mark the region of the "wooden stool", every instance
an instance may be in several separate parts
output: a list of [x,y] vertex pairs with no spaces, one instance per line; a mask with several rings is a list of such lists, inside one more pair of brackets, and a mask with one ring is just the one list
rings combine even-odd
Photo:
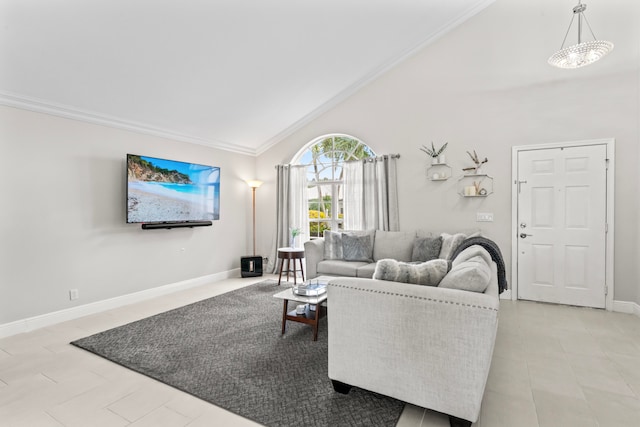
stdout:
[[280,260],[279,276],[278,285],[282,284],[281,283],[281,279],[283,271],[284,261],[286,260],[287,265],[286,270],[287,275],[286,278],[287,282],[289,279],[290,267],[290,263],[293,259],[293,266],[294,284],[296,284],[297,275],[296,268],[296,260],[299,260],[301,275],[304,283],[304,271],[303,267],[302,260],[305,254],[304,249],[290,248],[279,248],[277,252],[278,259]]

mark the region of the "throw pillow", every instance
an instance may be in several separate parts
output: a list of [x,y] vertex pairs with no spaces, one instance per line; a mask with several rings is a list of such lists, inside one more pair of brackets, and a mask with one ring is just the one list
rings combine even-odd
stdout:
[[436,259],[418,264],[411,264],[390,259],[385,259],[377,262],[373,277],[374,279],[407,283],[429,286],[437,286],[440,282],[447,274],[449,264],[446,260]]
[[324,230],[324,259],[328,260],[337,259],[343,259],[342,233],[328,230]]
[[439,258],[442,244],[442,237],[426,237],[414,239],[412,258],[412,262],[424,262]]
[[373,244],[371,236],[368,234],[342,233],[343,259],[349,261],[357,261],[372,262]]
[[483,247],[479,245],[471,245],[460,252],[455,258],[452,262],[453,266],[477,256],[482,257],[489,267],[493,261],[489,252]]
[[438,237],[439,235],[439,234],[424,230],[420,229],[419,228],[416,232],[416,237],[420,238],[425,237]]
[[441,250],[439,254],[439,258],[447,260],[449,259],[457,247],[466,239],[466,235],[461,233],[456,234],[452,235],[447,233],[441,233],[442,243]]
[[463,261],[452,264],[452,269],[442,280],[438,286],[444,288],[449,288],[482,293],[487,289],[491,279],[491,268],[487,263],[483,255],[475,255]]

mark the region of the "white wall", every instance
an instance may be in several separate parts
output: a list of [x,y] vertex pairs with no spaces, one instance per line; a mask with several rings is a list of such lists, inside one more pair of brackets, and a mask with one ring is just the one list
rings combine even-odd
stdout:
[[[637,119],[638,139],[637,143],[639,147],[638,151],[637,164],[640,165],[640,67],[637,76],[638,99],[637,103],[638,107],[637,113],[638,115]],[[638,228],[637,235],[636,249],[640,255],[640,197],[638,197],[636,201],[636,223]],[[637,291],[636,302],[640,307],[640,263],[637,263],[637,278],[636,282],[638,282]],[[640,169],[636,178],[637,188],[640,189]],[[640,58],[640,43],[638,46],[638,58]],[[640,18],[640,13],[638,13],[638,17]]]
[[[265,252],[273,244],[274,234],[268,227],[275,219],[274,163],[288,163],[300,147],[317,136],[333,132],[350,134],[363,140],[379,154],[400,153],[399,168],[401,230],[421,229],[451,231],[481,228],[499,244],[510,269],[511,237],[511,146],[604,138],[616,138],[615,275],[615,300],[637,301],[639,294],[638,250],[639,158],[638,61],[632,69],[611,67],[606,57],[601,63],[575,71],[557,70],[546,64],[546,59],[556,47],[564,33],[549,37],[545,27],[550,10],[535,10],[541,2],[524,8],[522,2],[499,0],[483,12],[386,74],[259,156],[256,176],[268,182],[261,189],[260,209],[268,213],[262,219],[260,240]],[[484,199],[465,199],[456,194],[456,179],[433,183],[426,178],[427,158],[417,148],[432,141],[439,145],[448,141],[447,160],[459,176],[463,167],[472,165],[465,151],[474,150],[490,159],[484,170],[495,177],[494,194]],[[475,223],[476,212],[493,212],[495,223]],[[638,37],[617,44],[616,49],[638,51]],[[571,9],[561,8],[567,20]],[[556,7],[552,2],[544,2],[547,7]]]
[[[253,177],[256,158],[209,148],[7,107],[0,107],[0,180],[2,187],[0,206],[0,325],[59,310],[239,268],[239,257],[248,251],[250,192],[244,181]],[[126,224],[126,171],[125,156],[129,153],[221,166],[221,218],[210,227],[142,231],[139,224]],[[80,300],[69,301],[68,289],[79,289]]]
[[[257,250],[261,254],[270,254],[275,238],[275,163],[288,163],[300,147],[321,134],[346,133],[362,139],[379,153],[400,153],[400,194],[401,228],[457,231],[482,227],[501,247],[510,265],[510,152],[513,145],[616,137],[616,223],[615,300],[640,302],[640,197],[640,149],[640,58],[633,68],[616,66],[616,52],[640,51],[637,21],[640,4],[624,0],[612,0],[605,13],[616,13],[617,31],[633,31],[613,38],[617,50],[599,64],[571,72],[553,69],[545,63],[551,45],[554,49],[563,35],[571,6],[554,1],[497,0],[491,7],[291,135],[256,159],[224,151],[0,106],[0,178],[3,185],[0,206],[0,324],[238,268],[240,255],[251,252],[251,198],[244,180],[256,178],[266,182],[257,192],[258,234]],[[142,231],[139,225],[125,224],[125,154],[129,152],[215,165],[222,169],[221,219],[209,228]],[[463,199],[456,194],[455,180],[437,183],[426,180],[427,158],[417,148],[432,141],[438,144],[449,141],[448,160],[457,173],[470,164],[465,151],[475,149],[490,160],[485,169],[495,177],[495,193],[486,199]],[[494,224],[475,223],[475,212],[494,212]],[[67,291],[74,288],[80,291],[80,299],[71,303]],[[596,26],[595,5],[588,15]],[[560,28],[560,35],[548,25],[550,20]]]

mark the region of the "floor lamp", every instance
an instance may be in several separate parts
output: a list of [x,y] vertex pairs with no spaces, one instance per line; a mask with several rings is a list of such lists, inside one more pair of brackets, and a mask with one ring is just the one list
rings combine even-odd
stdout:
[[252,190],[252,216],[253,238],[253,252],[252,256],[241,257],[241,277],[249,277],[262,276],[262,256],[256,256],[256,189],[262,185],[262,182],[257,180],[254,180],[246,182]]

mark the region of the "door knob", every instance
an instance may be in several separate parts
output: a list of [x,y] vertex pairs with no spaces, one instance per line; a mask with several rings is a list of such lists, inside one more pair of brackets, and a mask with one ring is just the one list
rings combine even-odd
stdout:
[[520,236],[520,238],[524,238],[523,239],[527,237],[528,236],[532,236],[531,234],[521,233]]
[[526,222],[525,224],[524,222],[520,224],[520,228],[524,228],[522,229],[526,228]]

